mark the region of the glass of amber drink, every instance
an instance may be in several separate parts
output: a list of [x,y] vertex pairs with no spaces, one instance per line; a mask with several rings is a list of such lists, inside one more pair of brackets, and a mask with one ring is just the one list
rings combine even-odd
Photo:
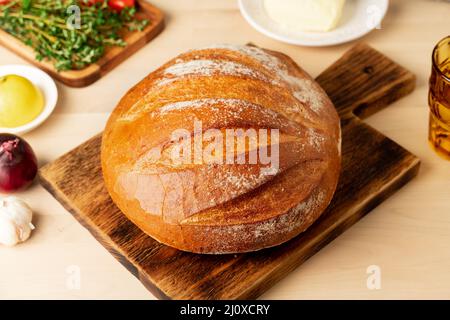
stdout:
[[429,140],[434,149],[442,156],[450,161],[450,35],[440,41],[436,46],[433,52],[432,59],[432,73],[430,79],[429,104],[430,108],[429,131]]

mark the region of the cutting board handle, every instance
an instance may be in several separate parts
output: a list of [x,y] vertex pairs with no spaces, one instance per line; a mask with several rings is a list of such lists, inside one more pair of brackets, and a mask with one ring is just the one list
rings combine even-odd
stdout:
[[338,60],[319,75],[316,79],[320,85],[324,88],[334,103],[342,119],[356,116],[360,118],[366,117],[386,107],[390,104],[405,96],[413,91],[416,83],[416,79],[415,75],[406,69],[389,59],[384,55],[364,43],[361,43],[354,46],[348,51]]

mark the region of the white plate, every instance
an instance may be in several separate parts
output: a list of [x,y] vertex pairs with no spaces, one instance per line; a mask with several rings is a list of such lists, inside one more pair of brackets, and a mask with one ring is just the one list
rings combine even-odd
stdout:
[[264,0],[239,0],[239,6],[242,14],[247,21],[258,31],[274,39],[291,44],[307,46],[326,46],[339,44],[359,38],[376,28],[380,26],[389,6],[389,0],[347,0],[344,9],[343,15],[337,27],[331,31],[327,32],[296,32],[292,31],[270,19],[264,7]]
[[57,103],[58,94],[56,85],[53,79],[45,72],[35,67],[24,65],[5,65],[0,67],[0,77],[11,74],[18,75],[28,79],[35,85],[36,85],[43,94],[45,103],[43,111],[32,121],[22,126],[11,128],[6,128],[0,127],[0,132],[16,134],[23,134],[35,128],[44,122],[50,115],[53,111]]

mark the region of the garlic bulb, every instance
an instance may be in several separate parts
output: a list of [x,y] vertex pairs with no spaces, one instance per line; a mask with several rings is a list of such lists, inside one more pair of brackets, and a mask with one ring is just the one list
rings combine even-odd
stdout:
[[29,206],[22,200],[16,197],[11,196],[9,197],[0,197],[0,243],[8,246],[12,246],[25,241],[30,237],[31,231],[35,228],[32,223],[32,212]]

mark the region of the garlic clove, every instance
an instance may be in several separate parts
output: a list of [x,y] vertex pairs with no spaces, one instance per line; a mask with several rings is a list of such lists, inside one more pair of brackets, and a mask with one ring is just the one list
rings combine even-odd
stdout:
[[17,227],[18,233],[18,237],[20,242],[24,242],[25,241],[30,237],[31,233],[31,229],[27,226],[26,227],[18,228]]
[[13,223],[8,219],[4,217],[0,214],[0,243],[7,246],[13,246],[19,243],[20,242],[19,235],[17,232],[17,229],[14,223]]
[[32,219],[32,212],[29,206],[23,201],[16,197],[13,196],[9,197],[0,198],[0,243],[9,246],[13,246],[28,239],[31,235],[31,231],[35,229],[34,225],[31,223]]

